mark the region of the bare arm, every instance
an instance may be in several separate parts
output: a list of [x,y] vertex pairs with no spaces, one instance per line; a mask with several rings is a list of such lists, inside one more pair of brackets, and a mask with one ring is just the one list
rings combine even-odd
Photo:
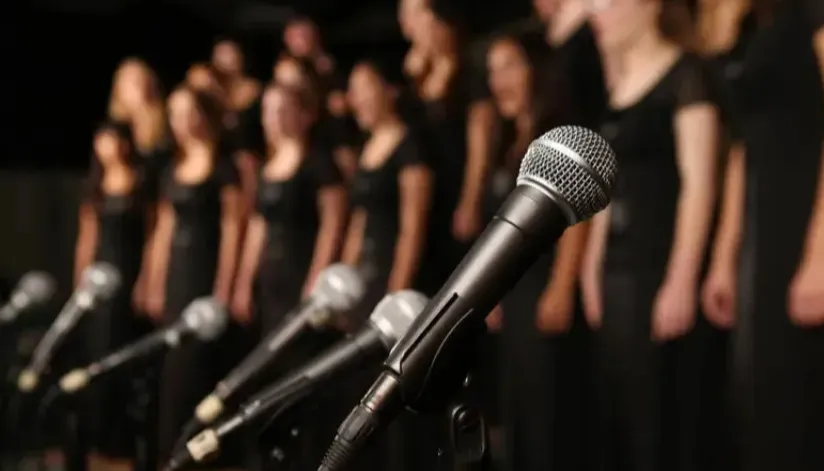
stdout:
[[557,247],[555,260],[551,271],[550,282],[550,287],[554,290],[556,289],[563,293],[574,294],[585,250],[587,246],[587,237],[590,231],[590,227],[589,223],[581,223],[567,229],[559,241]]
[[357,266],[360,260],[363,238],[363,234],[365,229],[367,214],[361,209],[356,209],[352,214],[346,234],[342,255],[342,261],[348,265]]
[[318,273],[334,261],[338,253],[346,221],[347,211],[346,189],[342,186],[330,186],[321,189],[318,195],[318,204],[320,219],[320,224],[315,244],[312,261],[308,275],[309,286],[316,278]]
[[241,222],[243,214],[243,197],[239,188],[230,186],[225,188],[221,191],[221,236],[218,260],[218,264],[214,288],[214,296],[226,305],[229,301],[237,263],[240,242]]
[[93,206],[87,202],[83,202],[79,209],[78,232],[75,253],[74,280],[75,284],[81,279],[81,274],[93,261],[97,245],[98,233],[98,224]]
[[262,251],[266,240],[267,234],[266,223],[261,215],[255,214],[250,219],[245,236],[236,282],[238,288],[245,289],[250,289],[257,272]]
[[676,138],[677,160],[681,182],[681,190],[678,198],[674,240],[669,259],[667,277],[671,279],[686,279],[697,283],[699,277],[711,224],[715,200],[716,184],[716,163],[718,118],[715,106],[705,103],[699,103],[682,108],[676,115],[674,121]]
[[469,107],[467,125],[467,152],[465,168],[465,174],[460,201],[460,208],[479,208],[485,178],[489,167],[491,150],[490,141],[494,119],[494,106],[488,99],[474,103]]
[[339,146],[334,151],[334,160],[341,172],[346,182],[351,181],[357,169],[358,163],[358,157],[356,152],[353,148],[346,146]]
[[428,168],[422,165],[412,165],[404,168],[399,174],[400,208],[400,228],[394,251],[394,263],[389,277],[388,288],[389,292],[410,288],[418,269],[426,236],[432,180],[432,175]]
[[742,145],[736,144],[730,150],[725,171],[724,183],[719,224],[713,249],[712,264],[722,266],[734,266],[738,257],[738,251],[741,239],[745,194],[745,151]]
[[172,208],[170,204],[166,202],[160,202],[157,209],[157,218],[150,244],[151,254],[149,262],[149,276],[150,290],[159,293],[164,291],[175,221],[175,216]]
[[[816,263],[824,263],[824,146],[822,149],[822,158],[819,173],[817,194],[813,212],[808,230],[805,246],[805,256],[808,261],[816,260]],[[824,28],[819,28],[814,36],[814,45],[821,71],[822,76],[824,79]]]

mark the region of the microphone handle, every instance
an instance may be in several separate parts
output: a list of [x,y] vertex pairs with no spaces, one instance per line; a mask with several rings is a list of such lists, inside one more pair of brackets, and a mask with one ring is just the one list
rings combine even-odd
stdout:
[[149,355],[165,347],[175,346],[179,341],[184,332],[181,332],[180,324],[176,324],[170,327],[159,330],[144,337],[108,355],[99,361],[93,363],[86,368],[90,376],[98,376],[109,372],[131,362]]
[[354,335],[342,341],[315,360],[304,366],[296,373],[264,389],[240,407],[242,411],[216,428],[218,437],[223,437],[238,428],[257,419],[270,411],[279,410],[304,398],[313,392],[315,388],[329,378],[358,365],[366,364],[385,355],[386,349],[379,331],[371,325]]
[[77,294],[75,294],[64,307],[46,333],[39,342],[32,355],[32,360],[28,369],[38,375],[42,374],[46,369],[54,354],[64,341],[67,335],[76,324],[88,308],[86,304],[77,302]]
[[255,349],[216,386],[215,393],[220,399],[225,401],[234,394],[269,364],[290,344],[309,327],[309,320],[314,312],[314,307],[309,300],[300,306],[297,312],[287,316],[279,326],[266,336],[259,346]]

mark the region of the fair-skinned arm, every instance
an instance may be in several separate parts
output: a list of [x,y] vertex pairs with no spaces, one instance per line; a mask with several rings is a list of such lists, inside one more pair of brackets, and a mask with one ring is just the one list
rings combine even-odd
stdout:
[[168,202],[162,201],[157,206],[157,216],[153,234],[151,238],[152,242],[150,245],[151,253],[149,261],[149,276],[147,280],[149,284],[147,296],[147,311],[150,316],[157,318],[161,315],[165,302],[165,286],[175,221],[175,215],[172,207]]
[[557,244],[556,255],[551,271],[549,282],[539,301],[536,323],[539,330],[545,333],[554,334],[565,332],[571,327],[576,298],[576,289],[583,256],[587,243],[589,228],[589,223],[581,223],[567,229]]
[[267,233],[266,222],[260,214],[254,214],[249,220],[242,247],[232,301],[232,313],[237,321],[243,324],[248,323],[252,316],[252,286],[257,273],[264,245],[266,241]]
[[243,215],[244,198],[239,187],[230,186],[221,190],[221,235],[218,259],[218,264],[213,293],[217,300],[227,306],[230,300],[232,285],[236,272],[240,243],[241,223]]
[[74,278],[74,284],[77,285],[82,276],[83,271],[93,262],[97,245],[98,233],[98,224],[94,207],[88,201],[80,204],[78,223],[78,232],[75,251]]
[[596,329],[600,326],[603,313],[602,298],[602,269],[606,248],[606,244],[609,233],[610,210],[609,207],[594,216],[590,224],[590,230],[584,252],[580,277],[585,316],[591,328]]
[[453,233],[458,240],[465,241],[477,235],[481,228],[481,202],[484,183],[489,166],[491,149],[490,140],[494,123],[494,104],[489,100],[482,100],[471,104],[468,110],[466,135],[467,143],[467,153],[464,174],[464,180],[458,205],[453,220]]
[[[807,232],[801,263],[791,284],[789,294],[789,314],[796,324],[804,326],[818,326],[824,324],[824,143],[822,143],[822,155],[819,173],[817,190],[813,210]],[[813,38],[813,43],[821,72],[824,75],[824,27],[817,30]]]
[[347,208],[346,189],[341,185],[323,187],[318,193],[317,199],[320,221],[319,228],[315,243],[312,260],[304,289],[304,294],[308,294],[320,272],[334,261],[337,256],[346,222]]
[[394,261],[388,283],[387,291],[391,292],[410,288],[419,267],[427,231],[427,221],[431,196],[432,176],[430,171],[425,165],[412,165],[404,168],[398,175],[400,199],[400,226],[394,252]]
[[653,309],[652,337],[658,341],[667,341],[684,335],[692,328],[697,310],[698,285],[712,221],[716,195],[716,160],[718,136],[718,122],[717,109],[710,103],[697,103],[680,109],[674,118],[676,149],[676,161],[681,182],[681,188],[677,203],[673,243],[663,284],[659,290]]
[[721,328],[731,328],[735,321],[736,302],[737,266],[742,233],[742,228],[744,213],[745,189],[745,150],[742,144],[736,144],[731,147],[726,164],[720,216],[713,249],[710,267],[702,292],[702,307],[708,320],[714,325]]
[[342,253],[341,259],[343,263],[353,266],[358,266],[361,254],[363,240],[363,236],[366,225],[366,221],[367,215],[365,211],[361,209],[357,209],[352,212],[346,233]]

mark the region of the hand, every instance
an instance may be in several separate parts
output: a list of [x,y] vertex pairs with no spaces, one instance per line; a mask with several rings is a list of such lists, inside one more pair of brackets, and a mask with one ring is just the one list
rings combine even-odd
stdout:
[[404,61],[404,71],[409,77],[416,78],[420,77],[424,72],[428,64],[428,58],[425,52],[419,47],[413,47],[407,54]]
[[697,308],[697,284],[691,280],[677,278],[666,280],[659,290],[653,304],[652,321],[652,337],[655,341],[664,342],[672,340],[687,334],[694,326]]
[[236,288],[231,302],[230,311],[234,320],[242,325],[246,325],[250,323],[252,318],[253,306],[252,295],[251,288]]
[[132,305],[137,313],[142,313],[146,311],[147,293],[145,277],[141,275],[138,278],[133,288],[132,293]]
[[575,303],[575,290],[568,288],[557,288],[550,285],[542,294],[538,302],[537,308],[536,325],[539,331],[545,334],[554,335],[565,333],[571,328]]
[[311,294],[317,279],[317,274],[310,274],[307,278],[302,289],[302,298],[304,299],[308,298]]
[[733,327],[736,319],[737,286],[737,275],[731,263],[724,266],[715,266],[711,267],[703,286],[701,297],[702,307],[707,320],[716,327],[723,329],[729,329]]
[[489,313],[485,319],[488,331],[493,332],[499,332],[503,325],[503,312],[500,303]]
[[582,300],[585,318],[590,328],[596,330],[601,327],[603,315],[603,307],[601,283],[601,275],[597,269],[590,269],[584,268],[581,277],[581,282]]
[[824,325],[824,260],[813,261],[813,257],[808,257],[801,265],[792,280],[789,289],[788,312],[793,323],[801,327],[813,327]]
[[146,297],[145,308],[145,313],[154,321],[160,321],[162,318],[163,311],[165,307],[165,293],[161,290],[151,290]]
[[460,241],[465,242],[478,235],[481,229],[481,217],[479,208],[473,205],[467,204],[460,204],[453,214],[452,225],[452,232],[456,239]]

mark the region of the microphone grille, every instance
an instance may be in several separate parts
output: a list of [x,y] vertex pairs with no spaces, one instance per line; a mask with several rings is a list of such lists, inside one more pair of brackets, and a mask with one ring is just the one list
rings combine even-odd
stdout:
[[365,282],[357,270],[349,265],[338,263],[329,266],[320,273],[312,291],[311,295],[332,310],[338,312],[342,312],[352,310],[362,298],[365,292]]
[[29,298],[29,302],[35,304],[45,304],[50,300],[56,290],[56,282],[50,274],[40,271],[33,271],[25,274],[18,283],[17,289]]
[[407,331],[415,319],[425,307],[429,300],[424,294],[411,290],[403,290],[386,295],[377,305],[370,316],[369,320],[380,332],[387,346],[391,348]]
[[106,262],[97,262],[87,268],[83,273],[83,288],[91,295],[96,297],[98,296],[104,299],[110,298],[116,293],[120,286],[121,282],[121,277],[119,272],[116,267]]
[[207,342],[214,340],[221,336],[227,327],[229,316],[222,304],[211,297],[203,297],[192,301],[184,310],[181,316],[186,328],[194,334],[199,340]]
[[570,212],[570,225],[590,218],[608,205],[612,188],[616,179],[617,165],[616,157],[613,150],[603,137],[589,129],[577,126],[562,126],[549,131],[531,143],[521,163],[517,184],[528,184],[551,192],[555,197],[560,198]]

